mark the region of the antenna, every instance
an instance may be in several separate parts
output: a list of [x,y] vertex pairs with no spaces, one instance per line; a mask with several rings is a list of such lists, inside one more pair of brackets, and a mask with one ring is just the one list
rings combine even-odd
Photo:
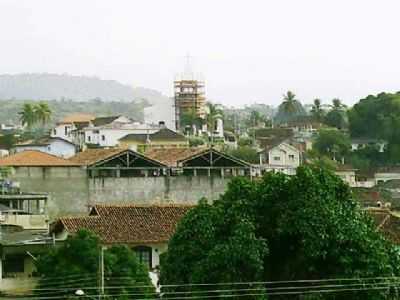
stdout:
[[195,80],[194,79],[194,75],[192,61],[192,56],[190,56],[189,51],[185,57],[185,63],[184,68],[183,79]]

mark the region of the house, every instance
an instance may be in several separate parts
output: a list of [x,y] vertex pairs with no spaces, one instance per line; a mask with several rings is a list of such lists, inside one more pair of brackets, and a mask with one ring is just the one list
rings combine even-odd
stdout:
[[387,142],[383,140],[367,138],[356,138],[351,140],[351,150],[354,151],[364,148],[367,146],[374,146],[378,148],[379,152],[383,153],[384,152],[387,145]]
[[57,123],[55,128],[51,132],[51,137],[56,137],[73,142],[78,145],[80,144],[76,141],[80,138],[76,131],[78,131],[85,127],[89,126],[90,121],[94,120],[96,117],[90,114],[81,113],[77,113],[66,116],[62,121]]
[[374,180],[375,178],[375,183],[376,185],[384,183],[388,181],[397,180],[399,180],[400,178],[400,167],[396,166],[390,166],[386,167],[380,168],[375,172]]
[[260,160],[260,164],[262,168],[261,172],[270,171],[275,171],[282,172],[289,175],[293,175],[296,173],[296,169],[301,163],[301,153],[298,149],[287,142],[279,140],[271,144],[264,144],[264,149],[259,152]]
[[128,134],[118,140],[119,142],[119,146],[123,148],[128,148],[137,151],[143,152],[147,149],[152,148],[173,148],[188,147],[189,143],[186,137],[168,128],[165,127],[151,134],[139,133]]
[[28,150],[39,151],[60,157],[65,158],[70,158],[76,154],[76,145],[68,140],[58,137],[48,137],[35,140],[30,140],[18,143],[13,147],[13,152],[17,153]]
[[43,253],[47,253],[54,244],[53,238],[48,234],[48,230],[22,230],[11,228],[3,231],[3,226],[0,226],[1,233],[0,246],[0,292],[9,295],[12,300],[12,296],[23,295],[32,291],[38,282],[35,276],[35,261],[37,256]]
[[84,143],[89,146],[94,147],[114,147],[118,145],[120,139],[128,134],[152,134],[160,129],[160,125],[148,125],[137,122],[135,122],[130,119],[123,116],[111,116],[109,117],[100,117],[95,119],[91,121],[89,126],[83,129],[82,131],[84,135]]
[[338,164],[336,170],[335,169],[335,174],[338,176],[351,187],[357,187],[356,175],[356,171],[358,171],[352,167],[348,165],[342,164]]
[[95,205],[90,211],[89,216],[79,217],[59,218],[52,226],[51,232],[55,234],[56,239],[60,240],[64,240],[78,231],[82,229],[88,230],[99,236],[101,242],[104,246],[123,245],[127,245],[135,251],[139,260],[148,266],[150,270],[158,267],[160,254],[166,251],[168,242],[171,237],[174,233],[178,223],[193,206],[189,205]]

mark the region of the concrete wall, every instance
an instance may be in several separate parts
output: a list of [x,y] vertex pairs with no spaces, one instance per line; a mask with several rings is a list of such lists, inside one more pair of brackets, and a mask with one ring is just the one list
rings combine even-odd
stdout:
[[16,168],[12,179],[20,181],[22,191],[29,192],[44,192],[49,193],[48,212],[51,220],[61,215],[68,215],[87,214],[89,205],[97,203],[168,203],[196,203],[200,198],[205,197],[211,200],[217,199],[220,194],[224,192],[231,177],[221,177],[217,175],[209,176],[205,175],[197,176],[146,177],[116,178],[87,178],[85,169],[77,167],[52,167],[45,168],[37,167],[23,168]]

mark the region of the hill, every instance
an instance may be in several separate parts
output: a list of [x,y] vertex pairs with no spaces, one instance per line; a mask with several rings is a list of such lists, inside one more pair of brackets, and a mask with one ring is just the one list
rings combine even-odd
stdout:
[[103,80],[96,77],[78,76],[74,76],[66,74],[33,73],[25,74],[10,75],[8,74],[0,75],[0,99],[9,100],[9,99],[30,100],[62,100],[85,101],[96,99],[100,99],[103,101],[136,101],[144,99],[151,104],[156,104],[168,98],[155,90],[139,87],[135,88],[118,82],[113,80]]

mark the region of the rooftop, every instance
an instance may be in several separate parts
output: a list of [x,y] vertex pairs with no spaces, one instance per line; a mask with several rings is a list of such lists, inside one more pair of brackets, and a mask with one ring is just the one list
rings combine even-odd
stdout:
[[172,141],[170,140],[177,141],[186,141],[186,137],[174,131],[167,128],[162,128],[156,132],[148,134],[142,134],[144,133],[136,134],[129,134],[118,140],[121,141],[130,141],[128,140],[143,142],[144,144],[147,140],[154,141],[162,141],[167,140]]
[[83,123],[91,121],[95,119],[95,116],[90,114],[80,113],[75,113],[64,117],[64,119],[57,123],[60,124],[79,123]]
[[24,166],[29,167],[27,166],[34,167],[41,167],[50,166],[54,167],[69,166],[77,166],[80,165],[70,160],[68,160],[46,153],[40,151],[30,150],[26,150],[0,159],[0,166],[20,167]]
[[99,236],[103,243],[109,244],[120,243],[130,244],[167,242],[173,234],[179,221],[194,206],[184,205],[95,205],[92,209],[90,215],[85,217],[79,217],[61,218],[53,224],[52,231],[58,232],[65,230],[72,235],[81,229],[85,229],[91,231]]
[[201,153],[205,149],[203,148],[166,148],[164,149],[150,149],[145,152],[145,156],[146,156],[152,159],[160,162],[170,167],[178,167],[178,161],[187,159],[194,155]]
[[98,117],[93,120],[92,119],[92,123],[95,127],[102,126],[109,124],[121,117],[120,115],[116,116],[100,117]]
[[111,148],[109,149],[88,149],[82,152],[77,153],[77,154],[69,159],[69,161],[70,161],[77,164],[87,166],[87,165],[91,165],[97,162],[111,157],[115,155],[123,152],[127,150],[128,149],[118,148]]

